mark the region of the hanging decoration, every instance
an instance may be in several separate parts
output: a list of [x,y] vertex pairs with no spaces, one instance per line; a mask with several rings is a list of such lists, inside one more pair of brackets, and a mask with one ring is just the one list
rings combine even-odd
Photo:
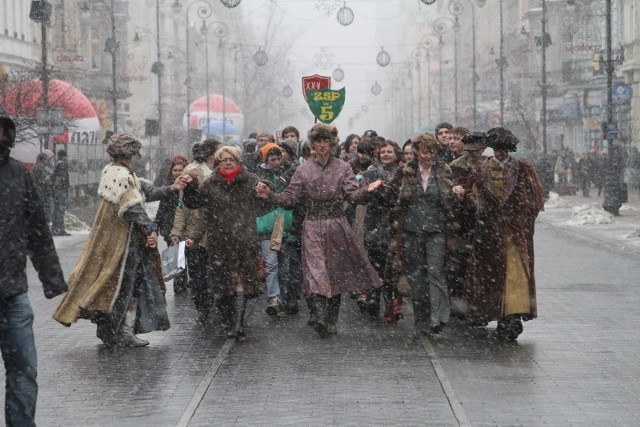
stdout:
[[361,108],[361,111],[366,113],[367,111],[368,113],[368,107],[367,105],[363,105]]
[[261,66],[265,66],[268,61],[268,57],[267,53],[260,48],[259,49],[254,55],[253,58],[256,65]]
[[390,61],[390,55],[385,51],[383,47],[381,47],[381,51],[378,54],[376,58],[377,63],[382,67],[385,67],[389,65]]
[[341,0],[315,0],[315,9],[327,15],[327,16],[331,16],[335,11],[339,9],[342,2]]
[[317,67],[324,70],[329,69],[333,66],[333,54],[325,47],[320,48],[320,52],[315,54],[315,59]]
[[431,5],[435,3],[437,1],[435,0],[421,0],[422,2],[423,3],[427,5]]
[[371,88],[371,93],[376,96],[380,94],[382,92],[382,88],[378,82],[376,81],[374,85]]
[[339,82],[343,80],[345,76],[345,74],[343,70],[342,70],[339,65],[338,68],[334,69],[332,76],[334,80]]
[[283,88],[282,92],[283,96],[288,98],[292,96],[293,94],[293,90],[289,84],[288,84]]
[[342,8],[340,8],[337,14],[337,19],[340,24],[344,26],[348,26],[352,23],[354,19],[354,15],[353,10],[346,6],[346,2],[344,2]]
[[220,1],[225,7],[230,8],[234,8],[238,6],[240,4],[241,0],[220,0]]

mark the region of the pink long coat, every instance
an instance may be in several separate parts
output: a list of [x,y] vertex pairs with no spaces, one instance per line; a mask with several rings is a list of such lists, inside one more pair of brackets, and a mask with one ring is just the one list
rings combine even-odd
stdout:
[[[302,243],[303,290],[307,294],[317,294],[330,297],[346,292],[360,291],[380,287],[382,281],[368,260],[366,253],[356,241],[356,236],[343,215],[335,218],[321,219],[305,219],[303,224]],[[309,199],[357,203],[365,203],[366,195],[364,188],[360,188],[348,163],[332,157],[324,167],[317,160],[311,160],[298,167],[285,191],[272,196],[274,202],[290,209],[303,196]]]

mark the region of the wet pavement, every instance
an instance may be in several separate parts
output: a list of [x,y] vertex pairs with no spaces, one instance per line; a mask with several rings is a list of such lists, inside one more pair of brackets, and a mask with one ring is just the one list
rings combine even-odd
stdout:
[[[640,333],[638,278],[640,274],[637,239],[624,237],[640,227],[640,203],[632,196],[629,206],[611,225],[567,226],[572,207],[547,209],[539,218],[536,233],[536,268],[540,317],[524,325],[525,330],[516,343],[495,339],[495,324],[476,330],[453,320],[441,335],[427,338],[414,335],[410,310],[405,309],[406,319],[395,325],[384,325],[362,318],[352,300],[343,300],[338,336],[321,341],[306,324],[308,313],[305,306],[299,315],[274,320],[264,313],[264,299],[251,301],[246,341],[238,344],[227,340],[217,323],[202,325],[196,321],[197,316],[188,295],[174,295],[169,284],[167,298],[172,327],[169,331],[143,335],[152,345],[139,349],[107,349],[96,339],[94,326],[84,320],[68,329],[52,321],[51,314],[60,299],[45,300],[34,272],[29,266],[30,296],[36,313],[35,330],[39,359],[39,395],[37,420],[39,426],[314,425],[638,425],[640,421]],[[86,240],[86,233],[72,231],[72,236],[55,238],[67,277]],[[569,207],[599,200],[595,198],[566,197]]]

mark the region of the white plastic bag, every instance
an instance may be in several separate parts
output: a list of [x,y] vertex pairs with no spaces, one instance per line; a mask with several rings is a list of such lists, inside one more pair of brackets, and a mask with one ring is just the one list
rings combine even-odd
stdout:
[[175,278],[179,274],[186,269],[185,244],[182,240],[179,244],[167,247],[161,254],[163,280],[167,282]]

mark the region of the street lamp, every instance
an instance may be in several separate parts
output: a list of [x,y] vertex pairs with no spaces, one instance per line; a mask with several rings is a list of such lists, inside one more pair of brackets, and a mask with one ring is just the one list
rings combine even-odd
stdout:
[[[41,73],[42,95],[42,100],[43,108],[47,116],[47,122],[49,119],[49,108],[48,91],[49,81],[48,60],[47,56],[48,52],[47,43],[47,27],[50,21],[50,17],[52,10],[52,5],[45,0],[38,2],[32,2],[30,13],[30,19],[41,24],[41,58],[42,66]],[[42,134],[44,148],[49,149],[49,131]]]
[[454,112],[455,122],[458,122],[458,35],[460,28],[457,13],[454,20],[449,17],[441,17],[436,20],[433,25],[434,31],[441,36],[446,33],[449,29],[453,29],[454,33]]
[[[157,60],[151,65],[151,73],[157,75],[157,94],[158,98],[157,102],[158,124],[157,130],[158,142],[158,157],[163,158],[164,154],[162,133],[163,123],[162,92],[162,75],[164,71],[164,65],[161,61],[160,29],[159,8],[159,0],[156,0],[156,32],[155,36],[148,28],[137,28],[136,30],[147,32],[150,35],[156,46]],[[133,40],[136,45],[141,41],[138,31],[136,31]]]
[[203,19],[200,31],[205,38],[205,66],[206,80],[207,102],[207,128],[210,122],[209,101],[209,82],[208,59],[208,34],[209,26],[214,25],[214,34],[219,38],[219,43],[220,53],[222,57],[220,61],[222,69],[221,77],[222,81],[222,115],[223,143],[226,139],[226,95],[225,72],[225,68],[224,51],[225,41],[224,39],[228,33],[228,28],[226,24],[222,22],[216,21],[207,24],[205,20]]
[[[185,17],[186,16],[185,26],[186,36],[185,64],[186,66],[186,96],[187,140],[188,142],[191,137],[190,133],[191,127],[191,115],[190,111],[191,101],[191,75],[190,77],[191,68],[189,62],[190,45],[189,36],[189,15],[192,7],[198,5],[196,13],[198,17],[203,20],[211,16],[212,12],[212,6],[208,1],[202,0],[197,0],[187,5]],[[179,0],[175,0],[172,6],[174,13],[180,13],[182,9],[182,6]],[[208,91],[207,93],[207,103],[208,101]]]
[[426,52],[425,56],[427,63],[427,85],[428,91],[427,95],[428,99],[428,119],[430,124],[432,119],[431,106],[431,52],[438,41],[437,37],[431,34],[428,34],[422,37],[420,45]]
[[503,1],[499,0],[499,5],[500,36],[499,53],[499,57],[496,61],[499,68],[500,84],[500,124],[502,128],[504,125],[504,71],[506,67],[506,59],[504,55],[504,42],[503,19]]

